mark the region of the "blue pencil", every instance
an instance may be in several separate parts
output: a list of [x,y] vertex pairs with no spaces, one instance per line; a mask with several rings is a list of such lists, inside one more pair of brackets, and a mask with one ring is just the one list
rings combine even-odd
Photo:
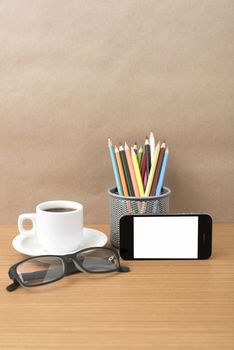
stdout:
[[120,177],[118,167],[116,158],[115,154],[114,147],[111,142],[110,138],[109,137],[108,142],[109,152],[110,154],[113,170],[115,178],[117,188],[119,196],[120,195],[124,195],[123,191]]
[[163,185],[165,175],[166,171],[167,163],[169,154],[168,147],[167,148],[165,151],[165,153],[164,155],[162,164],[159,178],[158,183],[156,188],[156,192],[155,195],[158,196],[162,193],[161,192]]
[[135,153],[138,154],[138,150],[137,143],[135,141],[133,148]]

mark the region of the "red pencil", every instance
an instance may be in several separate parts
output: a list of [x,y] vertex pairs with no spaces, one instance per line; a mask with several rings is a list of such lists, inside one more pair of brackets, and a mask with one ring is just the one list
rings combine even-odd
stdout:
[[141,175],[143,183],[144,183],[144,180],[146,168],[146,154],[144,153],[142,161],[141,170]]

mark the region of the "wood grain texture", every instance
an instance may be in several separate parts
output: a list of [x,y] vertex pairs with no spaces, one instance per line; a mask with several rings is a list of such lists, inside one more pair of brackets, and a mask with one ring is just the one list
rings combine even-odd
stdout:
[[[20,254],[15,252],[11,246],[11,241],[17,231],[15,225],[0,225],[0,235],[1,239],[0,250],[1,263],[0,310],[0,349],[7,349],[121,349],[218,349],[234,349],[234,225],[222,224],[216,224],[214,228],[213,253],[212,258],[206,261],[146,261],[124,262],[132,268],[129,274],[117,274],[110,276],[91,276],[83,274],[74,275],[49,286],[28,290],[20,288],[15,292],[9,293],[4,290],[9,281],[7,274],[9,266],[24,257]],[[108,225],[95,225],[98,229],[108,232]]]

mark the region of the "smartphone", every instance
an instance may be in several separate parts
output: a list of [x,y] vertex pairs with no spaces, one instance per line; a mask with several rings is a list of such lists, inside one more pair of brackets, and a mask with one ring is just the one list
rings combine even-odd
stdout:
[[206,259],[211,256],[212,248],[212,219],[210,215],[206,214],[166,214],[164,215],[149,215],[123,216],[120,220],[120,255],[124,260],[157,259]]

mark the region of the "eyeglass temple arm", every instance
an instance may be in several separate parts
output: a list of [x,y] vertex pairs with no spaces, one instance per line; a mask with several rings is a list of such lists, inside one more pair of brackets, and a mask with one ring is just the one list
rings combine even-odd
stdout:
[[120,264],[119,271],[120,272],[129,272],[130,270],[130,268],[126,266],[121,265],[123,266],[121,266]]
[[[129,272],[130,270],[130,268],[126,266],[122,265],[120,265],[119,256],[117,252],[115,252],[118,258],[119,266],[118,272]],[[109,258],[105,259],[108,260],[108,259]]]
[[[22,276],[25,279],[30,280],[43,278],[46,276],[47,272],[48,271],[42,270],[44,271],[38,271],[30,273],[23,273]],[[75,273],[82,272],[78,270],[77,269],[74,264],[72,264],[67,266],[65,275],[70,275]],[[10,292],[16,290],[20,285],[20,284],[16,279],[12,280],[14,281],[13,283],[6,287],[6,290]]]
[[10,292],[15,291],[20,285],[18,281],[14,279],[12,284],[8,285],[6,288],[7,291]]

